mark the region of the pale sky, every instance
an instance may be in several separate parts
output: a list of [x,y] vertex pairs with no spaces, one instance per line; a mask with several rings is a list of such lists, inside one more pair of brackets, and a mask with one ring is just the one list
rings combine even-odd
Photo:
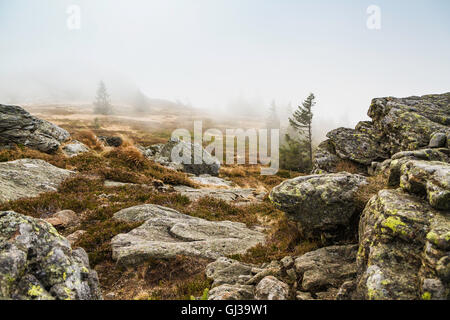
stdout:
[[[320,0],[312,1],[290,0],[24,0],[0,0],[0,98],[5,99],[11,88],[19,90],[21,96],[36,92],[20,84],[41,88],[45,84],[58,85],[76,97],[78,87],[89,86],[94,93],[96,83],[102,78],[113,77],[138,86],[150,97],[187,101],[200,108],[222,108],[238,96],[254,101],[263,102],[261,108],[267,108],[273,98],[281,105],[291,101],[294,107],[311,92],[315,92],[318,102],[315,115],[323,119],[329,118],[338,123],[354,124],[365,117],[371,98],[390,95],[399,97],[450,91],[450,1],[362,0]],[[69,5],[78,5],[81,10],[81,30],[68,30],[66,11]],[[369,16],[366,11],[370,5],[377,5],[381,10],[381,30],[368,30],[366,23]]]

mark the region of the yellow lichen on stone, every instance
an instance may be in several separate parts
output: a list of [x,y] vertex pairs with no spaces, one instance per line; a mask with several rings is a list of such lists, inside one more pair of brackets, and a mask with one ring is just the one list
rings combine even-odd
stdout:
[[406,231],[405,230],[401,230],[401,226],[402,227],[406,228],[408,226],[398,218],[394,217],[390,216],[392,217],[389,217],[382,222],[382,226],[391,230],[396,234],[400,233],[401,234],[406,235]]
[[43,292],[43,290],[40,286],[34,285],[28,290],[28,295],[32,297],[36,297],[40,296]]

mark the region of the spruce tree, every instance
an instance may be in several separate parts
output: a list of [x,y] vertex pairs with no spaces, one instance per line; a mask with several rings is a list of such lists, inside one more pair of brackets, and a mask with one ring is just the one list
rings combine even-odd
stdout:
[[312,109],[316,103],[315,101],[315,97],[313,93],[311,93],[302,104],[300,107],[299,105],[297,109],[294,113],[289,119],[290,125],[298,131],[302,136],[306,138],[306,143],[309,150],[309,159],[312,166],[312,124],[313,114]]
[[107,115],[112,114],[112,106],[110,102],[110,98],[105,85],[103,81],[101,81],[98,88],[95,102],[93,103],[94,105],[94,113],[97,114]]

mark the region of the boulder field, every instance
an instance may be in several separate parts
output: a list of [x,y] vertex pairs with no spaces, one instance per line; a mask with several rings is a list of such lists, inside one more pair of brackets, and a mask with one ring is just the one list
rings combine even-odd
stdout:
[[[295,299],[299,300],[350,299],[391,300],[449,300],[450,293],[450,93],[418,97],[373,99],[368,114],[372,120],[361,122],[353,129],[340,128],[330,132],[315,153],[313,174],[284,181],[270,192],[269,199],[293,221],[305,237],[322,241],[323,247],[299,256],[291,256],[261,264],[250,264],[231,259],[231,255],[238,255],[259,244],[264,244],[266,235],[241,223],[222,221],[215,222],[189,216],[168,208],[151,204],[139,205],[116,212],[113,219],[126,222],[142,222],[140,226],[126,233],[116,235],[111,242],[113,259],[121,266],[136,267],[148,259],[171,259],[181,254],[210,260],[205,273],[212,281],[209,300],[269,299],[276,300]],[[90,268],[86,252],[80,248],[73,250],[68,240],[60,235],[50,223],[62,228],[76,222],[68,212],[56,214],[45,221],[9,211],[0,212],[0,299],[102,299],[97,274]],[[0,164],[0,202],[38,195],[43,192],[56,191],[61,182],[72,175],[72,171],[57,168],[41,160],[23,159]],[[13,143],[25,145],[45,152],[55,152],[68,137],[64,130],[30,115],[20,107],[0,105],[0,143],[4,148]],[[141,149],[144,155],[166,166],[200,176],[205,185],[225,182],[210,178],[217,175],[220,165],[214,159],[190,166],[172,160],[172,150],[180,141],[169,141],[169,143]],[[262,200],[263,195],[251,190],[226,187],[195,189],[177,185],[173,190],[194,200],[205,195],[236,203]],[[375,191],[364,207],[358,202],[358,193],[372,183],[372,176],[385,176],[386,185]],[[87,151],[74,141],[65,148],[67,156]],[[342,161],[353,164],[358,173],[338,172]],[[84,231],[78,230],[68,237],[72,241]],[[192,151],[195,146],[181,143],[181,147]]]
[[[313,175],[300,177],[285,181],[271,191],[269,198],[290,219],[296,222],[300,230],[305,236],[320,239],[325,244],[335,244],[297,257],[289,257],[261,266],[247,265],[236,261],[220,259],[209,265],[207,274],[214,280],[209,299],[231,299],[286,298],[302,300],[316,299],[423,300],[450,300],[450,151],[449,147],[450,129],[450,93],[439,95],[429,95],[421,97],[373,99],[368,114],[373,120],[361,122],[353,129],[340,128],[327,133],[328,140],[321,143],[315,153]],[[386,180],[385,188],[375,193],[362,210],[356,205],[356,196],[360,189],[371,183],[369,175],[383,175]],[[341,161],[351,162],[360,174],[337,172]],[[343,237],[342,229],[352,230],[358,235],[357,243]],[[274,289],[267,293],[268,282]],[[356,229],[352,229],[356,220]]]

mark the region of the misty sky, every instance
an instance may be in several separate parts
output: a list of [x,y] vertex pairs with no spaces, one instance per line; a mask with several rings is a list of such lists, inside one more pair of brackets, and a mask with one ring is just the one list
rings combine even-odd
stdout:
[[[365,117],[371,98],[381,96],[403,96],[450,92],[450,0],[404,1],[373,0],[369,1],[331,0],[302,1],[298,0],[156,0],[0,0],[0,87],[1,98],[5,100],[12,89],[19,91],[21,97],[47,85],[59,86],[74,97],[90,87],[94,93],[96,84],[102,77],[107,82],[123,83],[123,87],[134,83],[150,97],[187,101],[200,108],[222,108],[238,96],[260,104],[262,109],[267,108],[273,98],[281,105],[291,101],[294,106],[313,91],[318,99],[316,114],[322,119],[330,118],[339,123],[354,124]],[[81,30],[69,30],[66,25],[68,15],[65,10],[71,3],[81,7]],[[366,25],[368,5],[377,4],[381,9],[381,30],[369,30]]]

